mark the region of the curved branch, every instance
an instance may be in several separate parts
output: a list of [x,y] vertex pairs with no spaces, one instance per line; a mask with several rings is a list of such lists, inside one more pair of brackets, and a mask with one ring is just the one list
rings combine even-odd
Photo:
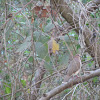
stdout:
[[57,94],[63,91],[68,88],[73,87],[71,86],[75,85],[79,83],[83,83],[83,82],[88,80],[94,77],[99,76],[100,76],[100,69],[96,69],[98,70],[93,71],[88,75],[84,75],[79,78],[76,79],[75,77],[73,80],[69,80],[71,81],[64,83],[66,84],[61,84],[61,85],[55,88],[49,92],[43,95],[44,96],[39,99],[40,100],[48,100]]

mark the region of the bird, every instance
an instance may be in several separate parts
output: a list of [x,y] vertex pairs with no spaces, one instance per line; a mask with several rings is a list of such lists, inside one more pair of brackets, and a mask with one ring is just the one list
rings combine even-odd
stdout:
[[[80,69],[82,65],[80,57],[80,54],[76,54],[78,55],[75,55],[71,61],[70,61],[67,69],[66,70],[66,74],[64,78],[64,82],[68,82],[70,78],[74,75],[77,75],[80,71]],[[63,82],[62,81],[62,83],[63,83]]]

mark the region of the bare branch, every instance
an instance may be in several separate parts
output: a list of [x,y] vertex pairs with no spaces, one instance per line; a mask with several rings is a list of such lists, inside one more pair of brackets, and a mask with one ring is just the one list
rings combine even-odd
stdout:
[[94,77],[99,76],[100,76],[100,69],[96,69],[98,70],[93,71],[88,75],[84,75],[81,77],[76,79],[76,78],[73,79],[68,82],[64,83],[66,84],[61,84],[61,85],[55,88],[49,92],[43,95],[43,97],[38,100],[48,100],[57,94],[60,93],[66,89],[72,87],[74,85],[75,85],[79,83],[83,83],[83,82],[88,80]]

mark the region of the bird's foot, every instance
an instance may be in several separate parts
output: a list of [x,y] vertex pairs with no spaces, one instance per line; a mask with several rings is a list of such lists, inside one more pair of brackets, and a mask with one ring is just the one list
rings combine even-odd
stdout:
[[73,78],[80,78],[80,76],[76,75],[75,75],[71,78],[75,79]]

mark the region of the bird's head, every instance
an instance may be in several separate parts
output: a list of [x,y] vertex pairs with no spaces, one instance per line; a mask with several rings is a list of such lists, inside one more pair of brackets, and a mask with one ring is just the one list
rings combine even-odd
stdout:
[[75,57],[81,57],[81,55],[80,54],[76,54]]
[[81,56],[80,54],[77,54],[73,57],[75,58],[79,58],[80,60]]

